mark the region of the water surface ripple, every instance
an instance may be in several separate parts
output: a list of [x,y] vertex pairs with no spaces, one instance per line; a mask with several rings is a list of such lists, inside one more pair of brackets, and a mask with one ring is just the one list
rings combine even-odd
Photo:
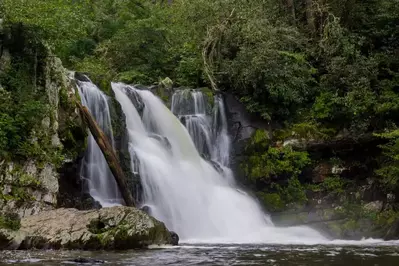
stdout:
[[[116,252],[98,251],[94,252],[86,251],[8,251],[0,252],[0,265],[131,265],[138,266],[185,265],[190,266],[199,265],[203,266],[248,265],[282,265],[304,265],[308,266],[317,265],[345,265],[358,266],[399,265],[399,246],[378,245],[374,246],[369,245],[357,246],[336,246],[332,245],[328,246],[319,245],[315,246],[275,245],[182,245],[178,247],[154,248],[142,251],[133,251]],[[73,261],[79,258],[87,259],[89,263],[78,263]]]

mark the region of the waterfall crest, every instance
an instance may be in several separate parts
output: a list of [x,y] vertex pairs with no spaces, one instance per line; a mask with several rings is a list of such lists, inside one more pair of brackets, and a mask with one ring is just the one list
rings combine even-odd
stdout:
[[[306,240],[316,242],[326,240],[318,232],[306,227],[276,228],[254,199],[245,193],[238,190],[232,179],[231,171],[227,171],[230,143],[227,132],[227,126],[222,97],[216,96],[213,115],[207,114],[205,97],[198,91],[177,91],[173,98],[172,113],[161,100],[149,91],[140,90],[122,83],[112,83],[112,87],[125,115],[129,134],[129,150],[132,158],[132,169],[136,169],[140,174],[143,190],[143,204],[149,207],[152,215],[166,224],[168,228],[178,233],[183,241],[203,242],[270,243],[302,243]],[[201,153],[222,166],[224,170],[220,173]],[[138,107],[137,101],[131,99],[132,94],[143,104]]]
[[[83,161],[80,174],[83,179],[87,181],[90,195],[104,207],[108,207],[122,204],[123,202],[122,198],[115,180],[104,157],[93,136],[89,133],[87,148]],[[114,146],[114,141],[111,122],[110,111],[107,97],[96,85],[89,81],[77,81],[78,89],[82,104],[88,108],[91,114],[111,142],[111,145]]]

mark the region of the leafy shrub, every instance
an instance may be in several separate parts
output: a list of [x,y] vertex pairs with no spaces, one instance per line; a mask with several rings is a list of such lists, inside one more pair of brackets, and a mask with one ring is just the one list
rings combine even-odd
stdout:
[[380,168],[376,170],[376,174],[380,177],[377,180],[381,186],[387,193],[391,192],[396,191],[399,186],[399,130],[394,130],[388,133],[378,134],[376,135],[380,137],[388,140],[388,143],[380,146],[383,152],[383,156]]
[[20,219],[17,214],[11,213],[0,213],[0,229],[2,228],[14,230],[19,230],[20,226]]
[[255,153],[248,157],[247,161],[244,163],[243,168],[249,180],[253,182],[261,181],[268,183],[272,179],[281,179],[283,180],[300,174],[304,167],[310,163],[307,152],[301,152],[292,150],[292,148],[288,147],[279,148],[275,147],[268,147],[264,153]]
[[271,193],[259,192],[258,191],[257,196],[268,211],[277,211],[281,210],[285,207],[285,203],[284,202],[281,198],[280,194],[276,193]]

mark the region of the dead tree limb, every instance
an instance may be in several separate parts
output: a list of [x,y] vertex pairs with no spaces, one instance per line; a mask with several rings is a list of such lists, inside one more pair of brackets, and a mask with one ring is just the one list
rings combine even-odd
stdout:
[[127,180],[121,167],[120,166],[119,161],[112,146],[104,133],[98,125],[95,120],[91,115],[88,109],[84,106],[78,101],[75,101],[78,107],[96,142],[100,148],[115,179],[118,185],[120,191],[125,202],[127,206],[135,206],[134,200],[131,194],[127,184]]

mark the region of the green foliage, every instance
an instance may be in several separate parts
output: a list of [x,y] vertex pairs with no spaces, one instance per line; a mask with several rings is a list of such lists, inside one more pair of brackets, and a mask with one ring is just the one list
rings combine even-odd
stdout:
[[278,188],[279,194],[284,196],[283,197],[286,203],[290,203],[301,204],[307,201],[306,193],[304,188],[298,179],[294,177],[292,177],[288,182],[287,186],[283,188],[281,187]]
[[288,205],[292,204],[299,205],[304,203],[307,201],[306,190],[305,188],[296,177],[293,177],[288,180],[287,184],[283,186],[276,183],[272,184],[268,192],[257,192],[258,197],[267,210],[272,211],[281,211],[285,209]]
[[9,58],[0,62],[4,64],[0,70],[0,95],[2,99],[0,106],[0,156],[8,160],[13,160],[17,161],[21,160],[32,159],[40,163],[48,162],[56,165],[60,165],[63,159],[61,148],[54,147],[52,144],[52,135],[55,133],[51,127],[54,116],[54,107],[49,104],[48,96],[45,89],[49,82],[48,78],[52,78],[47,71],[49,51],[46,47],[29,28],[19,24],[17,25],[10,25],[5,27],[6,34],[4,38],[3,48],[9,52]]
[[257,130],[252,137],[245,151],[250,154],[247,161],[244,163],[243,168],[249,179],[253,181],[261,180],[266,181],[272,178],[295,177],[299,175],[304,167],[310,163],[307,152],[294,151],[291,147],[275,147],[269,146],[270,142],[267,132],[262,130]]
[[300,204],[306,202],[307,199],[304,186],[299,182],[298,177],[306,166],[310,164],[307,152],[294,151],[289,147],[274,147],[270,146],[270,140],[267,131],[261,130],[256,130],[246,148],[246,152],[248,156],[241,166],[246,176],[246,182],[257,189],[257,195],[266,208],[271,211],[276,211],[284,209],[288,204],[293,203]]
[[47,40],[57,51],[61,51],[77,38],[85,35],[85,30],[84,25],[85,19],[85,8],[89,1],[57,0],[31,0],[27,1],[23,0],[3,0],[1,4],[3,9],[5,22],[8,24],[16,24],[21,23],[36,35],[36,40]]
[[[166,76],[175,81],[178,86],[202,86],[215,87],[232,92],[245,104],[248,110],[257,114],[267,120],[276,120],[289,126],[311,120],[314,125],[337,130],[348,129],[354,133],[381,129],[392,123],[399,114],[399,97],[396,90],[399,78],[398,69],[399,62],[394,53],[399,46],[397,25],[399,15],[395,7],[397,0],[359,1],[328,0],[318,4],[317,10],[309,10],[304,0],[298,0],[293,10],[276,0],[257,0],[253,1],[237,0],[212,1],[208,0],[191,1],[177,0],[170,4],[160,1],[128,0],[81,1],[41,0],[4,0],[1,8],[7,23],[22,23],[33,30],[37,39],[44,39],[50,43],[68,66],[74,69],[110,79],[115,78],[130,83],[151,84]],[[313,15],[314,28],[309,26],[308,15]],[[294,23],[292,13],[298,16]]]
[[199,90],[206,96],[207,100],[207,101],[209,104],[213,104],[214,100],[214,92],[210,89],[206,87],[201,88]]
[[[322,37],[319,43],[320,50],[318,50],[320,60],[325,66],[320,79],[321,92],[315,99],[311,113],[316,120],[325,124],[329,124],[340,129],[344,128],[349,129],[354,133],[365,132],[386,126],[397,112],[398,99],[394,90],[397,83],[388,81],[397,76],[398,69],[396,59],[384,57],[384,60],[379,51],[363,53],[365,40],[362,36],[352,33],[342,26],[339,19],[335,18],[327,21]],[[396,61],[395,66],[391,64]]]
[[377,169],[376,173],[379,177],[377,180],[381,186],[387,193],[391,192],[395,192],[399,186],[399,130],[397,129],[386,133],[378,134],[376,135],[380,137],[388,140],[388,143],[380,146],[383,152],[383,156],[381,164],[381,168]]
[[15,181],[12,185],[18,187],[24,187],[39,188],[41,184],[41,182],[39,181],[33,176],[23,171],[20,166],[15,166],[15,169],[11,172],[10,173]]
[[2,98],[2,104],[0,104],[0,133],[0,151],[1,155],[6,157],[13,156],[24,156],[29,157],[37,147],[38,143],[33,140],[35,132],[39,131],[41,123],[45,116],[49,114],[48,108],[42,100],[42,95],[37,93],[32,89],[33,85],[33,81],[30,75],[29,63],[17,62],[10,67],[6,73],[0,73],[0,83],[3,87],[0,91],[0,95]]
[[270,139],[267,131],[258,129],[258,130],[255,131],[247,145],[247,149],[258,149],[262,150],[266,148],[270,145]]
[[[275,40],[276,44],[270,44],[269,41],[263,44],[250,39],[248,40],[244,39],[242,43],[257,43],[257,47],[243,47],[235,60],[226,62],[226,69],[222,68],[220,72],[228,72],[229,83],[234,84],[233,88],[236,92],[249,111],[260,114],[266,120],[287,119],[295,115],[300,105],[307,101],[308,97],[312,94],[311,85],[313,81],[311,69],[308,63],[303,59],[302,55],[284,51],[279,51],[282,47],[273,48],[278,43],[282,44],[287,40],[281,39],[281,31],[277,30],[272,36],[264,36],[268,40]],[[295,33],[286,32],[290,35]]]
[[83,59],[78,59],[73,57],[70,60],[71,63],[77,71],[84,73],[90,73],[90,77],[93,81],[98,80],[96,81],[103,79],[108,81],[113,79],[111,77],[115,76],[115,72],[111,69],[110,68],[107,62],[104,58],[98,58],[98,57],[94,55],[95,56],[88,56]]
[[336,195],[343,194],[349,182],[346,180],[335,175],[334,175],[326,177],[320,184],[310,184],[306,186],[307,188],[308,189],[314,192],[324,192],[330,194]]
[[302,169],[310,163],[307,152],[300,152],[292,150],[290,147],[278,148],[274,147],[270,147],[263,153],[253,153],[247,160],[243,166],[243,168],[249,180],[253,182],[259,182],[257,181],[268,182],[272,178],[285,178],[293,176],[297,176],[301,173]]
[[392,225],[399,220],[399,212],[398,212],[394,210],[390,209],[381,212],[376,215],[376,223],[381,226],[388,226]]
[[273,133],[273,137],[277,140],[282,141],[291,138],[297,139],[314,140],[326,140],[330,138],[336,134],[336,130],[333,128],[328,128],[324,127],[319,123],[312,121],[304,122],[295,124],[285,129],[277,130]]
[[20,226],[20,219],[17,214],[11,213],[5,213],[1,214],[0,212],[0,229],[2,229],[2,228],[14,230],[14,231],[19,230]]
[[257,196],[261,201],[265,208],[269,211],[276,212],[274,211],[279,211],[283,209],[284,209],[285,205],[284,201],[281,198],[280,194],[276,193],[269,193],[259,192],[258,191]]
[[175,71],[176,73],[176,82],[182,86],[199,87],[203,82],[202,71],[202,62],[199,55],[198,50],[192,43],[184,43],[182,48],[181,48],[175,53],[179,55],[179,59],[178,65]]
[[321,182],[321,186],[325,191],[329,191],[335,193],[342,193],[346,190],[344,190],[346,182],[346,181],[339,177],[335,176],[330,176],[323,180],[322,184]]

